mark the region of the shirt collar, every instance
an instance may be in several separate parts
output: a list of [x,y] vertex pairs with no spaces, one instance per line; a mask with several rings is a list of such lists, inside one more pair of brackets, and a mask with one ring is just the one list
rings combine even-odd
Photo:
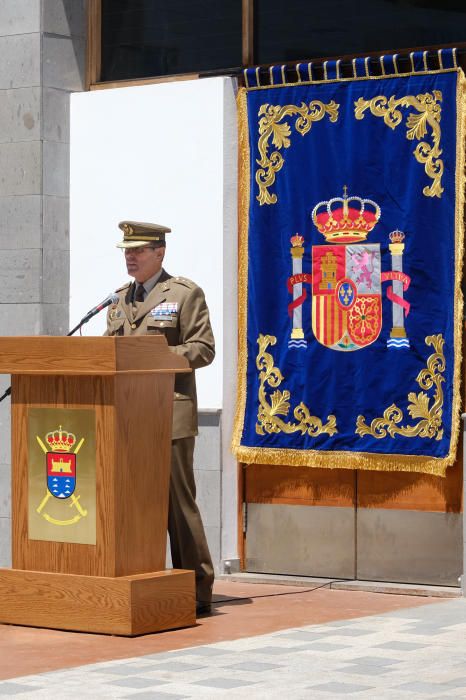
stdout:
[[161,276],[163,271],[162,267],[156,274],[144,282],[143,285],[146,295],[150,293],[157,283]]

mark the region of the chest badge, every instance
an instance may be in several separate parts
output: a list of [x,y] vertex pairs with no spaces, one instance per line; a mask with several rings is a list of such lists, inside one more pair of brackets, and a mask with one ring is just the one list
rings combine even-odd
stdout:
[[122,315],[122,311],[116,306],[112,306],[109,315],[109,320],[113,321],[121,317]]

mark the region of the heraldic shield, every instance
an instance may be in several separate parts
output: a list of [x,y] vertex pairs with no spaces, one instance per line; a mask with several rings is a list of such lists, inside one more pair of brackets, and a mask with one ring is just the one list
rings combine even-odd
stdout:
[[63,430],[60,425],[59,430],[48,433],[46,439],[48,445],[53,451],[46,451],[47,488],[54,498],[65,499],[70,497],[74,493],[76,485],[76,454],[70,452],[76,441],[75,435]]
[[58,498],[68,498],[74,493],[76,484],[76,454],[62,454],[50,452],[46,454],[47,464],[47,485],[48,489],[52,495]]
[[334,245],[312,246],[312,287],[313,291],[312,312],[312,326],[314,334],[319,343],[334,350],[345,351],[359,350],[373,343],[378,337],[382,328],[381,275],[381,257],[379,244],[359,244],[355,245]]

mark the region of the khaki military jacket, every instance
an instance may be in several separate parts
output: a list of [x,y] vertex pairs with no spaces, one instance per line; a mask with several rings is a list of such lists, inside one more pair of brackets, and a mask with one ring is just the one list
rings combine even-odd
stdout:
[[[135,283],[129,283],[117,291],[119,302],[110,306],[107,315],[107,328],[106,335],[140,335],[163,334],[166,338],[171,350],[177,354],[184,356],[193,370],[209,365],[214,358],[215,352],[214,340],[203,290],[190,280],[180,277],[173,277],[163,270],[160,279],[143,302],[133,305]],[[172,440],[197,435],[198,426],[195,376],[194,372],[175,375],[175,389]]]

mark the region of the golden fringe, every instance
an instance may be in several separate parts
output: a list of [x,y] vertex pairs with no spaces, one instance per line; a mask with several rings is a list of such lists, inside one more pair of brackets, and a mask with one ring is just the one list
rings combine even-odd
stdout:
[[457,68],[457,85],[456,106],[457,110],[456,151],[455,196],[455,267],[454,308],[454,359],[452,416],[451,437],[449,454],[446,458],[449,467],[455,460],[460,429],[462,400],[461,391],[462,350],[463,328],[463,296],[461,284],[462,280],[464,247],[465,186],[466,182],[465,169],[466,105],[466,80],[462,68]]
[[247,113],[247,88],[240,89],[237,96],[239,137],[239,257],[238,332],[239,336],[238,365],[237,404],[231,448],[237,459],[247,464],[262,464],[387,471],[399,471],[425,473],[444,477],[448,466],[454,465],[460,429],[461,397],[460,388],[462,359],[463,313],[463,297],[461,285],[464,249],[464,215],[466,178],[465,171],[466,105],[466,80],[462,68],[454,69],[458,76],[456,103],[457,110],[455,200],[455,288],[454,311],[454,356],[452,418],[450,447],[448,455],[442,459],[417,455],[385,454],[358,452],[303,450],[272,448],[247,447],[240,445],[245,416],[247,356],[247,312],[248,238],[250,195],[250,154]]
[[248,242],[250,191],[250,152],[248,126],[247,99],[247,91],[244,87],[238,91],[237,99],[238,117],[238,144],[239,148],[238,177],[238,230],[239,234],[238,271],[238,357],[237,380],[237,399],[231,449],[235,455],[239,448],[244,424],[247,388],[246,378],[247,368],[247,337],[248,271]]
[[383,471],[397,471],[425,473],[444,477],[448,463],[448,458],[441,458],[423,457],[418,455],[384,454],[357,452],[303,450],[272,448],[256,448],[240,446],[235,452],[238,460],[247,464],[266,464],[270,465],[301,466],[316,468],[343,469]]

